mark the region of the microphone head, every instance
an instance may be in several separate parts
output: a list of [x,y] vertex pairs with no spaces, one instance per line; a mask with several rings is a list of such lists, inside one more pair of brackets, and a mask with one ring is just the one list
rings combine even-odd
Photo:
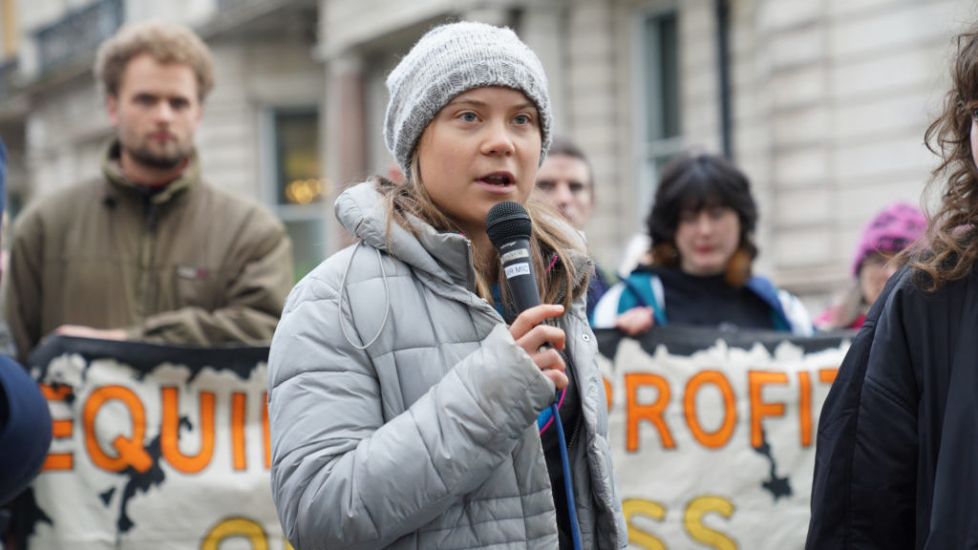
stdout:
[[505,201],[497,204],[491,208],[487,215],[486,222],[486,227],[489,238],[493,245],[498,249],[504,244],[518,238],[529,239],[531,235],[532,223],[529,214],[521,204],[510,201]]

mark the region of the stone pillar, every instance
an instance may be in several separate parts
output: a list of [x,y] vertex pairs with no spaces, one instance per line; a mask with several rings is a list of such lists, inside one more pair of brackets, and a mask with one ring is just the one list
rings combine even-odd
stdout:
[[522,39],[539,57],[547,74],[553,115],[553,129],[557,135],[566,135],[569,131],[566,113],[568,98],[564,67],[565,63],[564,53],[566,48],[564,28],[562,20],[563,8],[559,2],[548,0],[542,0],[527,4],[517,31]]
[[[326,159],[325,176],[330,185],[330,204],[349,185],[362,181],[367,176],[365,128],[366,124],[364,71],[362,58],[357,53],[347,52],[327,60],[326,82],[325,115],[321,120],[321,132],[324,136],[322,158]],[[336,250],[352,242],[352,238],[334,219],[330,236],[330,250]]]

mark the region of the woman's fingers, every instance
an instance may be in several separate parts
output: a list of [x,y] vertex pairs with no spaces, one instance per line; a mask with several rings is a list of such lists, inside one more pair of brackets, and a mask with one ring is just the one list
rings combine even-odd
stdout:
[[568,385],[568,379],[566,373],[566,365],[561,355],[556,349],[550,348],[544,348],[537,352],[530,354],[531,358],[544,375],[550,379],[555,385],[557,389],[562,389]]
[[562,357],[559,352],[551,348],[546,348],[530,355],[536,365],[542,370],[552,369],[562,371],[566,370],[566,366]]
[[551,369],[542,371],[543,374],[553,382],[557,390],[561,390],[567,387],[569,383],[569,381],[565,373],[561,371]]
[[517,339],[518,344],[531,354],[535,352],[543,346],[548,344],[559,350],[564,350],[566,337],[564,331],[560,328],[548,325],[537,325],[521,338]]
[[541,349],[538,353],[531,354],[531,358],[545,376],[549,378],[555,385],[557,389],[562,389],[567,386],[569,382],[566,373],[566,365],[560,353],[556,350],[552,348]]
[[564,309],[562,305],[542,304],[528,309],[519,314],[510,327],[510,331],[514,339],[518,340],[535,327],[547,319],[559,317],[564,314]]
[[564,312],[563,306],[544,304],[528,309],[520,314],[510,327],[510,331],[517,344],[529,354],[534,363],[541,372],[553,382],[556,388],[563,389],[568,385],[568,379],[565,373],[566,366],[562,356],[558,350],[563,350],[566,342],[566,336],[563,330],[558,327],[542,324],[545,320],[562,316]]

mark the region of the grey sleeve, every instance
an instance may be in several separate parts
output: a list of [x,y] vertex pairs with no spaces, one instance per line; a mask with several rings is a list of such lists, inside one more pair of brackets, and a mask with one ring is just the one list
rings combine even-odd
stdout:
[[298,548],[378,548],[418,529],[482,483],[510,453],[553,394],[553,386],[512,338],[504,325],[495,328],[475,351],[458,363],[439,383],[401,414],[384,422],[377,372],[366,354],[348,344],[339,328],[336,291],[321,286],[314,297],[287,309],[274,338],[270,358],[270,418],[272,437],[272,482],[274,499],[288,539]]

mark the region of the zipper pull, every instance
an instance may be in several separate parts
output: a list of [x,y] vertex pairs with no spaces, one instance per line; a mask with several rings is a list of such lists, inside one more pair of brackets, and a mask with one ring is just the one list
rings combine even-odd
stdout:
[[155,232],[157,226],[158,220],[158,205],[150,200],[148,207],[146,217],[146,229],[151,232]]

